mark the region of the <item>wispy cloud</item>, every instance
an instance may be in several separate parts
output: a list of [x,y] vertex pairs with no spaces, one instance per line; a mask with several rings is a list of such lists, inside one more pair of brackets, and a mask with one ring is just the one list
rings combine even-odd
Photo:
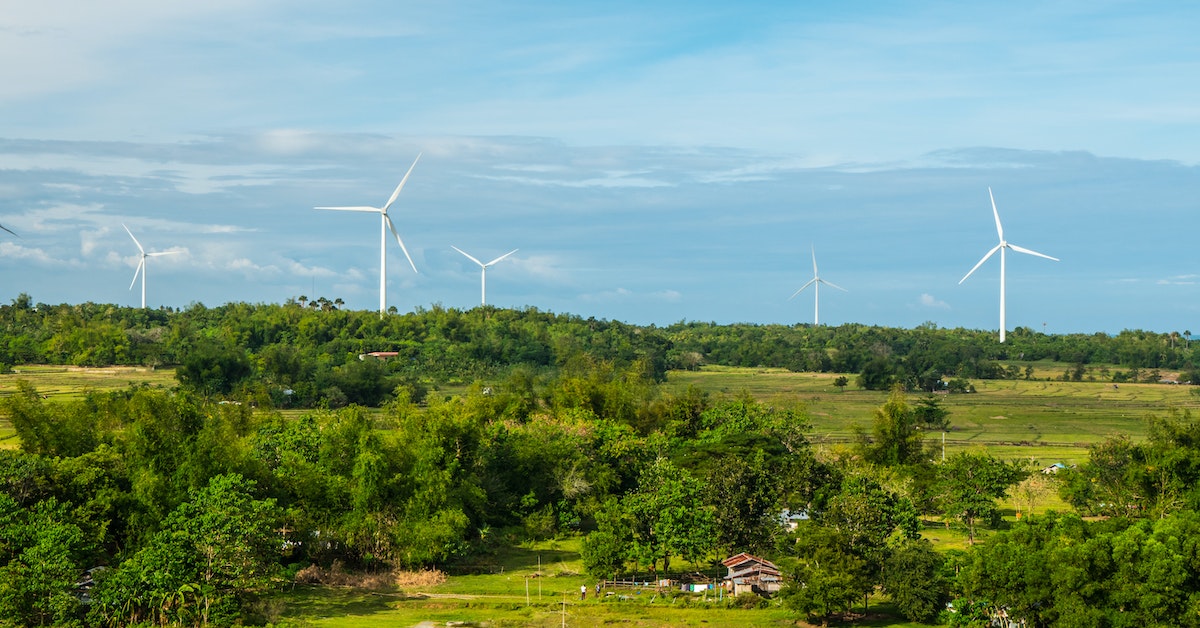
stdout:
[[937,299],[932,294],[924,293],[920,295],[918,302],[920,306],[924,308],[946,309],[950,309],[950,305],[945,301]]

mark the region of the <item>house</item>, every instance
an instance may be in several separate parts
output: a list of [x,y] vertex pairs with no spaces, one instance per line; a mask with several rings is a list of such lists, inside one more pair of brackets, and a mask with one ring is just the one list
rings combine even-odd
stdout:
[[794,511],[786,509],[781,512],[779,519],[780,523],[789,531],[794,531],[798,528],[800,523],[810,518],[806,510],[800,511]]
[[1048,475],[1052,475],[1057,473],[1061,470],[1066,468],[1066,465],[1060,462],[1049,466],[1042,469],[1041,473]]
[[779,591],[782,585],[781,574],[777,566],[765,559],[745,553],[740,553],[721,562],[729,570],[724,579],[724,584],[733,596],[746,592],[762,595],[769,595]]
[[360,361],[370,357],[380,360],[385,360],[399,355],[399,352],[389,351],[375,351],[358,355]]

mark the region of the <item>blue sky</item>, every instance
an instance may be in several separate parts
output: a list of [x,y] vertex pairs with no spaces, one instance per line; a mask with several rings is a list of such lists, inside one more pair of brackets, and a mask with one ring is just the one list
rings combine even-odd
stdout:
[[101,3],[68,0],[7,7],[0,21],[0,153],[0,222],[21,236],[0,235],[0,302],[27,291],[37,302],[139,302],[130,289],[138,252],[120,225],[125,222],[148,250],[180,253],[149,260],[148,299],[150,306],[282,301],[301,295],[340,298],[356,310],[378,307],[379,223],[370,215],[313,211],[314,206],[383,204],[418,153],[422,158],[391,213],[420,271],[414,275],[394,241],[389,248],[388,302],[402,311],[439,304],[466,309],[479,303],[479,269],[450,246],[486,260],[521,249],[488,271],[488,303],[661,325],[683,320],[777,323],[812,322],[812,293],[787,298],[812,276],[810,247],[815,246],[822,277],[849,291],[822,290],[821,322],[997,329],[999,266],[994,259],[961,285],[957,282],[997,240],[986,189],[992,187],[1009,242],[1061,258],[1061,262],[1009,255],[1008,323],[1055,332],[1200,329],[1199,270],[1192,225],[1200,205],[1200,44],[1200,6],[1160,2],[828,2],[780,3],[328,2],[248,0],[181,3],[135,0]]

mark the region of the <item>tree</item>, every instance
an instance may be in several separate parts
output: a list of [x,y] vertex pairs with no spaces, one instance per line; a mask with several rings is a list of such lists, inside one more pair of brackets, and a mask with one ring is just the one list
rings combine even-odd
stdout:
[[839,376],[833,382],[834,386],[838,388],[840,392],[844,392],[845,387],[848,385],[849,381],[846,376]]
[[273,500],[253,499],[254,481],[232,474],[217,476],[172,512],[159,532],[141,549],[96,586],[96,612],[105,623],[123,617],[145,618],[160,622],[200,623],[231,623],[246,595],[263,589],[278,573],[278,561],[282,540],[275,530],[279,514]]
[[865,364],[858,378],[858,387],[868,390],[884,390],[893,386],[896,382],[895,367],[887,357],[878,357]]
[[1028,473],[1017,463],[1010,463],[999,460],[985,453],[958,452],[937,466],[937,486],[938,498],[945,516],[962,519],[968,528],[968,540],[973,545],[975,541],[975,527],[979,521],[992,521],[998,517],[999,511],[996,500],[1005,496],[1009,488],[1026,477]]
[[941,406],[942,398],[936,395],[925,395],[918,400],[916,405],[911,410],[915,421],[920,428],[929,431],[945,431],[949,426],[949,411]]
[[848,540],[837,530],[810,524],[801,526],[795,548],[798,558],[784,562],[784,586],[780,592],[784,605],[805,614],[811,619],[818,619],[824,622],[837,614],[847,612],[852,605],[875,586],[875,573],[865,560],[849,550]]
[[881,583],[884,590],[901,613],[910,620],[925,623],[932,623],[950,599],[949,584],[943,575],[943,558],[926,539],[906,540],[890,554],[885,561]]
[[97,414],[83,404],[74,403],[70,404],[44,403],[38,391],[26,381],[18,380],[16,392],[5,398],[0,404],[7,414],[20,440],[23,451],[41,455],[74,457],[92,450],[97,446]]
[[82,608],[76,593],[76,583],[81,572],[80,559],[88,547],[85,535],[79,527],[72,523],[66,507],[52,498],[37,504],[31,509],[20,508],[8,495],[0,493],[0,547],[7,556],[0,556],[0,608],[0,622],[26,626],[63,625],[78,624]]
[[719,546],[731,553],[739,551],[762,552],[769,547],[774,533],[780,528],[779,516],[780,484],[776,478],[778,470],[767,466],[764,453],[761,449],[747,456],[732,455],[725,457],[712,468],[708,484],[714,511],[715,532]]
[[922,463],[925,458],[923,442],[924,435],[918,428],[914,414],[907,404],[903,390],[898,384],[893,390],[886,403],[875,411],[871,439],[860,434],[859,445],[868,461],[887,466],[902,466]]
[[196,391],[206,395],[230,393],[235,387],[252,374],[252,365],[244,350],[232,347],[225,347],[211,343],[206,343],[191,351],[176,371],[176,376],[180,383]]
[[671,558],[678,555],[694,563],[711,551],[714,542],[713,513],[702,501],[703,485],[684,471],[679,469],[663,457],[652,463],[639,479],[638,489],[623,499],[623,506],[635,524],[633,532],[633,552],[639,562],[643,561],[654,570],[661,559],[664,573],[669,571]]

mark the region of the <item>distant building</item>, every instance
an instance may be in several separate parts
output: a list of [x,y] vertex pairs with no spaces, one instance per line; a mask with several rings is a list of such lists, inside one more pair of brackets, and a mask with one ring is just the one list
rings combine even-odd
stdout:
[[365,360],[368,356],[379,360],[385,360],[399,355],[399,352],[378,351],[374,352],[370,352],[358,355],[360,360]]
[[728,573],[724,579],[724,584],[734,596],[746,592],[762,595],[769,595],[779,591],[782,585],[781,573],[776,565],[765,559],[745,553],[741,553],[724,560],[722,564],[728,568]]

